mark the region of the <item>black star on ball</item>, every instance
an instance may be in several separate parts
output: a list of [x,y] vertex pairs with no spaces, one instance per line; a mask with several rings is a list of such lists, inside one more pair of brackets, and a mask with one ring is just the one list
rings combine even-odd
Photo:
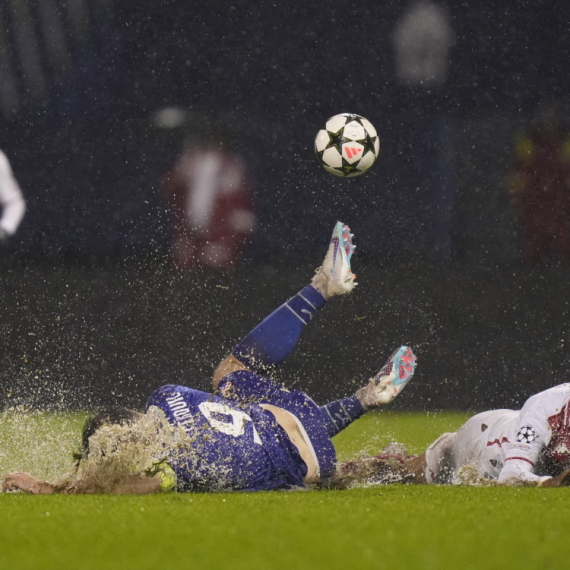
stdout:
[[347,117],[346,123],[344,124],[347,124],[354,121],[363,126],[364,126],[359,115],[355,114],[348,114]]
[[364,146],[363,155],[363,156],[369,151],[375,154],[375,149],[374,145],[376,140],[378,137],[377,136],[371,137],[368,131],[365,128],[365,139],[357,141],[358,142]]
[[329,141],[326,147],[326,149],[333,147],[335,147],[342,156],[342,145],[345,141],[343,134],[344,130],[344,126],[335,133],[330,131],[326,131],[329,137]]

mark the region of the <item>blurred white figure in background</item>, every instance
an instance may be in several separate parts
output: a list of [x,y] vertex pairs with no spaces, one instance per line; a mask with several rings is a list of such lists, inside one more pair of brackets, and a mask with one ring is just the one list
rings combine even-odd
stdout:
[[0,245],[6,245],[11,236],[15,234],[25,213],[26,205],[21,190],[13,174],[9,161],[4,153],[0,150],[0,206],[1,210],[0,215]]
[[449,52],[454,42],[454,32],[451,25],[448,11],[446,6],[430,0],[415,0],[407,9],[402,19],[395,28],[392,39],[396,53],[396,70],[400,82],[411,87],[420,86],[427,88],[441,87],[446,80],[449,60]]

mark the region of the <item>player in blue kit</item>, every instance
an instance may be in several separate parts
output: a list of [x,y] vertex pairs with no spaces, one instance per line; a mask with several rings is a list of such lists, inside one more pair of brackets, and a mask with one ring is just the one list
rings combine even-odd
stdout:
[[[213,376],[213,394],[178,385],[165,385],[150,395],[144,414],[122,408],[100,412],[88,421],[83,434],[84,452],[76,473],[61,483],[54,484],[39,480],[25,473],[10,474],[3,481],[3,490],[20,490],[37,494],[110,492],[119,493],[147,493],[161,490],[202,491],[291,489],[313,483],[326,483],[342,477],[331,438],[369,410],[390,402],[397,396],[413,376],[416,360],[410,348],[403,346],[396,350],[382,369],[352,396],[319,406],[303,392],[286,389],[266,376],[293,351],[304,328],[320,308],[331,298],[349,293],[357,286],[350,262],[354,249],[350,228],[338,221],[335,226],[329,248],[322,266],[317,271],[310,284],[268,316],[234,347],[233,351],[216,369]],[[114,471],[111,467],[114,461],[118,466]]]

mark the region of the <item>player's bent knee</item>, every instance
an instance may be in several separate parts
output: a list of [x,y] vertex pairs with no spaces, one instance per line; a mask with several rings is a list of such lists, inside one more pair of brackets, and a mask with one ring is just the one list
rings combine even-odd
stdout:
[[214,372],[213,377],[213,387],[217,388],[223,378],[230,373],[235,372],[240,370],[244,370],[249,371],[250,369],[241,362],[233,355],[230,355],[220,363]]

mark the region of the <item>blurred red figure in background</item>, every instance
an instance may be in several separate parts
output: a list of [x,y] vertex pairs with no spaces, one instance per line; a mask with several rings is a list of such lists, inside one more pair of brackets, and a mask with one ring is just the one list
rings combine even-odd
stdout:
[[187,146],[163,181],[162,188],[163,197],[172,205],[174,215],[173,258],[178,269],[190,269],[204,267],[224,269],[232,266],[238,258],[255,224],[251,195],[251,186],[244,161],[226,147],[221,136],[210,131]]
[[558,114],[553,106],[545,106],[539,113],[537,126],[517,140],[515,161],[511,177],[510,190],[514,209],[520,220],[523,244],[523,253],[526,260],[533,262],[555,261],[570,262],[570,139],[563,132],[560,126]]

